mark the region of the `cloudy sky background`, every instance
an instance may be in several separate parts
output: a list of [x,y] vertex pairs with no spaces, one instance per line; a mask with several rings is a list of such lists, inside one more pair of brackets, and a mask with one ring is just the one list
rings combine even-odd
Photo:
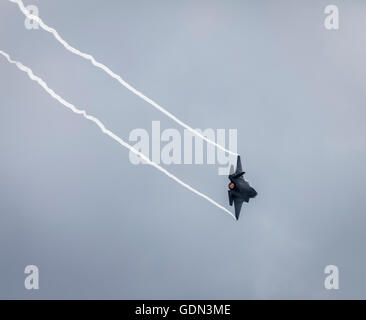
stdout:
[[[92,54],[129,82],[195,128],[238,128],[238,147],[248,179],[258,192],[258,197],[243,207],[241,218],[237,223],[226,214],[149,166],[135,166],[130,163],[127,151],[103,134],[91,123],[67,110],[0,56],[0,298],[36,299],[40,298],[185,299],[221,299],[308,298],[313,299],[366,298],[365,214],[366,144],[365,108],[366,52],[366,3],[362,1],[168,1],[32,0],[24,3],[37,5],[45,22],[56,28],[68,42],[85,52]],[[30,67],[64,98],[100,118],[109,128],[128,141],[130,130],[140,127],[150,131],[152,120],[160,120],[162,129],[180,127],[84,60],[68,52],[45,31],[24,29],[24,17],[15,4],[2,0],[0,4],[0,48]],[[165,168],[227,207],[227,177],[217,175],[216,165],[172,165]],[[339,5],[341,29],[331,32],[324,28],[324,7],[331,3]],[[31,292],[24,289],[24,267],[31,263],[40,268],[40,290]],[[324,267],[330,264],[338,265],[340,273],[340,290],[324,290]]]

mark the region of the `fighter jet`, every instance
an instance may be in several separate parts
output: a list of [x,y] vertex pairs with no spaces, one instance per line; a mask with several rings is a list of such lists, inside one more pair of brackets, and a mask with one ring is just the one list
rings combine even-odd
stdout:
[[256,197],[257,193],[254,188],[252,188],[249,184],[242,176],[246,173],[242,171],[242,166],[240,156],[237,156],[237,165],[236,170],[237,171],[233,172],[233,165],[231,169],[232,173],[228,177],[230,180],[228,194],[230,207],[234,202],[235,210],[235,216],[238,221],[243,202],[249,202],[249,199]]

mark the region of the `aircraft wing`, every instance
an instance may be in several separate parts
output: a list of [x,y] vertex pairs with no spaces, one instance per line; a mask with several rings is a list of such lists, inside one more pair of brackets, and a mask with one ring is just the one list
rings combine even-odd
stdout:
[[239,218],[240,213],[244,200],[240,198],[234,198],[235,214],[236,219],[238,220]]

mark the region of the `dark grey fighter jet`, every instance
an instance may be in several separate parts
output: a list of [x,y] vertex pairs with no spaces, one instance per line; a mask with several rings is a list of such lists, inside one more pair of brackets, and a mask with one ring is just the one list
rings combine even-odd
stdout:
[[242,168],[240,156],[237,156],[237,164],[236,171],[231,173],[228,177],[230,180],[228,193],[230,206],[234,203],[235,209],[235,216],[237,220],[238,220],[243,202],[249,202],[249,199],[256,197],[257,193],[254,188],[252,188],[249,184],[242,176],[246,173],[242,171]]

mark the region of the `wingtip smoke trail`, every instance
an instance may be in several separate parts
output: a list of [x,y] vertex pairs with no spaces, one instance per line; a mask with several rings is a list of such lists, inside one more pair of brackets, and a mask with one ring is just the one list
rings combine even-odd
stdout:
[[122,79],[122,77],[115,73],[105,65],[95,60],[95,59],[92,55],[84,53],[73,47],[62,38],[55,29],[50,27],[43,22],[42,19],[37,16],[30,14],[26,7],[23,4],[22,0],[8,0],[13,3],[16,3],[24,15],[28,18],[37,22],[42,29],[52,34],[55,38],[58,41],[69,51],[91,62],[94,66],[99,68],[106,72],[110,76],[116,80],[122,85],[130,91],[148,103],[161,112],[180,125],[205,141],[213,145],[221,150],[230,154],[236,157],[238,154],[221,146],[214,141],[211,140],[179,119],[153,100],[149,98]]
[[60,96],[54,92],[51,88],[49,88],[45,81],[39,77],[35,75],[31,69],[25,66],[20,62],[12,60],[9,54],[5,53],[4,51],[0,50],[0,55],[4,56],[10,64],[13,64],[17,66],[17,68],[24,72],[28,75],[30,79],[36,82],[52,97],[69,109],[75,113],[82,116],[86,119],[92,122],[97,125],[102,132],[143,159],[147,163],[160,171],[187,189],[213,204],[214,205],[229,214],[235,219],[234,215],[228,210],[226,208],[219,204],[208,196],[200,192],[194,188],[187,184],[171,173],[151,160],[146,156],[142,153],[137,150],[127,143],[118,136],[111,131],[107,129],[101,121],[95,117],[89,114],[84,110],[79,109],[69,102],[65,100]]

